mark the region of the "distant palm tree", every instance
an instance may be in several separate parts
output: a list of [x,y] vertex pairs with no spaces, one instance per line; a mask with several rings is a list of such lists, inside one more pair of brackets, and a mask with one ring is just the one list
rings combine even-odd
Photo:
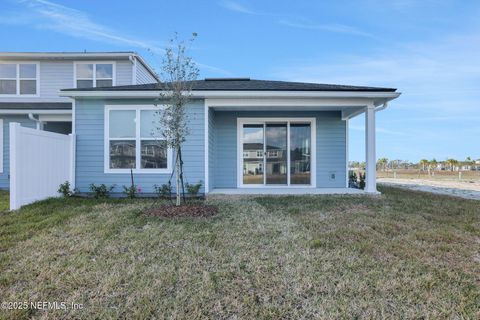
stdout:
[[377,165],[382,168],[382,171],[385,171],[386,169],[386,167],[388,163],[388,159],[386,158],[381,158],[377,161]]
[[437,167],[438,163],[436,159],[431,159],[433,160],[429,161],[429,170],[433,170],[434,171]]
[[458,160],[451,158],[450,158],[446,160],[446,164],[450,167],[450,171],[454,171],[454,168],[457,164],[458,166]]
[[427,164],[428,166],[429,161],[426,159],[421,159],[419,162],[419,164],[421,168],[422,171],[425,171],[426,169]]

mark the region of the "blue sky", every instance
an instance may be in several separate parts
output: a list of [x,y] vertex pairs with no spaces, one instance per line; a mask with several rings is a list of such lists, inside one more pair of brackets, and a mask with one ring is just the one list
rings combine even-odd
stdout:
[[[480,159],[480,18],[480,2],[443,0],[287,1],[220,0],[216,1],[54,1],[34,0],[30,1],[0,0],[0,51],[138,51],[157,69],[162,47],[176,30],[185,39],[193,32],[200,34],[191,53],[200,66],[202,77],[247,77],[265,79],[395,87],[404,94],[377,116],[377,157],[415,161],[424,158],[443,160],[449,157],[463,159],[468,156]],[[350,160],[364,160],[364,120],[359,116],[350,122]]]

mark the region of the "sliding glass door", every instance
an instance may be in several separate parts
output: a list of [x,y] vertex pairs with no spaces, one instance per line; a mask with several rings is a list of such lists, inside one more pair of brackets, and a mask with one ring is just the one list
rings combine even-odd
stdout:
[[258,185],[264,185],[264,176],[263,172],[264,164],[264,124],[245,124],[243,127],[243,166],[243,184]]
[[313,185],[312,176],[312,160],[313,120],[306,121],[298,120],[278,120],[272,121],[246,120],[241,123],[240,143],[241,147],[242,185],[247,186],[287,186],[294,185],[299,186],[303,185],[308,186]]
[[266,161],[266,184],[277,185],[287,185],[287,174],[288,170],[287,159],[287,123],[266,123],[265,127],[266,129],[265,137],[266,143],[265,142],[266,151],[265,155]]
[[311,182],[311,127],[310,123],[290,123],[290,184],[309,185]]

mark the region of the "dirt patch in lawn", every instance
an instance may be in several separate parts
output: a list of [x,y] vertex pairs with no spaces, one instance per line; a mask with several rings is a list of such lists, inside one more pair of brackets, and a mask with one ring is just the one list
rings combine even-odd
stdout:
[[218,213],[218,207],[211,205],[206,205],[196,204],[194,205],[183,205],[179,206],[169,205],[164,205],[148,209],[144,213],[149,216],[170,217],[208,217],[213,216]]

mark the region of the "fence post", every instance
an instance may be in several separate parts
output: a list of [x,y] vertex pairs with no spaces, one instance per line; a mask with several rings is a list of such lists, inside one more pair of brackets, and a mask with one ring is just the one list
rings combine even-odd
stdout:
[[17,182],[16,165],[17,149],[16,151],[17,143],[16,144],[18,129],[21,124],[13,122],[9,126],[9,134],[10,144],[9,148],[10,154],[10,170],[9,174],[10,180],[10,210],[14,210],[18,209],[17,198]]
[[75,165],[76,161],[76,135],[74,134],[69,134],[70,140],[70,181],[71,189],[74,190],[75,188],[75,173],[76,169]]

